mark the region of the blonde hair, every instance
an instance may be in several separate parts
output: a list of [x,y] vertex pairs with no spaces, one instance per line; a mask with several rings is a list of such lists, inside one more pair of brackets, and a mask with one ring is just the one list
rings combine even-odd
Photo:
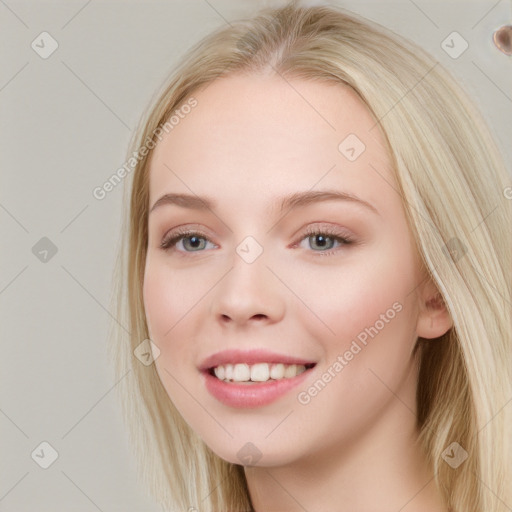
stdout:
[[[483,119],[456,82],[432,56],[384,28],[338,8],[324,6],[302,7],[295,1],[279,9],[265,9],[251,19],[234,22],[204,38],[186,54],[167,85],[157,95],[134,136],[129,155],[151,140],[153,146],[159,129],[182,104],[215,79],[234,73],[276,72],[280,77],[345,83],[354,89],[372,112],[388,146],[407,217],[420,257],[453,319],[453,328],[436,340],[419,340],[421,362],[417,394],[419,439],[435,472],[435,479],[449,508],[456,512],[510,510],[512,477],[510,444],[511,374],[512,201],[505,198],[511,180]],[[213,453],[181,417],[166,393],[153,364],[145,366],[134,357],[136,346],[149,337],[142,296],[147,241],[149,152],[135,164],[130,199],[121,236],[112,297],[116,320],[112,325],[109,348],[123,413],[143,484],[162,507],[173,511],[238,512],[252,510],[243,466],[226,462]],[[468,454],[467,460],[455,469],[445,462],[441,454],[456,441]]]

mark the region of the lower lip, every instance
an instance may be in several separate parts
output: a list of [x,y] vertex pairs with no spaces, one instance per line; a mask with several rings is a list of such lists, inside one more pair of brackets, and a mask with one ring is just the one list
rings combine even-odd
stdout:
[[210,394],[222,403],[231,407],[240,408],[254,408],[263,406],[272,403],[295,387],[302,383],[309,375],[313,367],[294,377],[252,384],[244,384],[228,383],[221,380],[206,371],[203,372],[206,387]]

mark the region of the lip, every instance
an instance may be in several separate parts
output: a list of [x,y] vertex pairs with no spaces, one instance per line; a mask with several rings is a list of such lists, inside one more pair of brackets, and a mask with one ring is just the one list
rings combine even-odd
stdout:
[[274,402],[308,378],[314,367],[308,369],[295,377],[258,383],[246,384],[227,383],[219,379],[210,373],[211,368],[223,364],[235,364],[240,363],[255,364],[261,362],[306,365],[316,365],[316,362],[267,351],[261,350],[242,351],[238,350],[225,350],[206,358],[201,365],[200,370],[204,379],[205,387],[212,396],[225,405],[236,408],[257,408]]
[[301,383],[308,377],[313,368],[311,368],[294,377],[279,380],[250,384],[243,384],[227,383],[212,375],[206,370],[202,373],[205,380],[205,385],[210,394],[222,403],[228,406],[236,408],[254,408],[263,406],[272,403]]
[[316,361],[303,359],[261,349],[256,349],[243,351],[234,349],[218,352],[206,358],[199,366],[199,370],[203,372],[220,365],[244,363],[251,365],[252,364],[267,362],[276,364],[281,363],[289,365],[293,364],[304,365],[316,364]]

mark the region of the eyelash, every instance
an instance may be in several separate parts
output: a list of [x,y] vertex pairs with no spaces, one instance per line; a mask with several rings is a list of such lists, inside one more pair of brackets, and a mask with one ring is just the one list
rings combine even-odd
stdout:
[[[354,239],[347,235],[342,236],[334,229],[327,227],[325,228],[308,228],[299,241],[292,246],[294,247],[307,238],[317,235],[325,235],[336,242],[342,243],[337,248],[333,248],[325,251],[316,251],[312,250],[311,252],[316,253],[320,256],[329,256],[339,251],[341,247],[350,245],[355,243]],[[165,237],[160,244],[160,248],[165,251],[170,251],[174,249],[176,245],[181,239],[196,236],[209,242],[213,243],[211,240],[200,232],[187,229],[178,229],[173,234]],[[186,253],[201,252],[203,251],[185,251]]]
[[[303,240],[312,236],[321,235],[325,235],[332,240],[341,244],[336,248],[329,249],[324,251],[316,251],[312,250],[311,252],[315,253],[319,256],[328,256],[333,255],[340,250],[343,246],[347,246],[352,244],[355,242],[354,239],[347,235],[342,236],[336,229],[330,227],[320,228],[313,228],[309,227],[306,231],[302,236],[302,237],[299,241],[300,244]],[[294,248],[295,246],[298,244],[294,244]]]

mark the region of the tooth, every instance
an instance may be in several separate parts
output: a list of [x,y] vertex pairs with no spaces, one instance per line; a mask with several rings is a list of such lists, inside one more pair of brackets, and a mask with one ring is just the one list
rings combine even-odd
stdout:
[[286,365],[282,363],[258,363],[251,365],[244,363],[232,364],[220,365],[214,368],[214,373],[217,378],[226,382],[246,382],[250,381],[257,382],[265,382],[270,379],[277,380],[285,378],[292,378],[306,371],[306,365]]
[[250,380],[255,381],[263,382],[269,380],[269,365],[266,363],[258,363],[251,366],[250,371]]
[[223,380],[225,377],[225,367],[222,365],[215,367],[214,370],[215,375],[218,379]]
[[296,376],[297,372],[297,365],[293,364],[285,367],[284,377],[286,378],[290,378]]
[[233,380],[238,381],[249,381],[251,377],[251,371],[248,364],[237,364],[234,366],[233,375]]
[[279,379],[284,377],[284,368],[285,370],[284,364],[280,363],[272,365],[272,366],[270,370],[270,377],[273,379]]

